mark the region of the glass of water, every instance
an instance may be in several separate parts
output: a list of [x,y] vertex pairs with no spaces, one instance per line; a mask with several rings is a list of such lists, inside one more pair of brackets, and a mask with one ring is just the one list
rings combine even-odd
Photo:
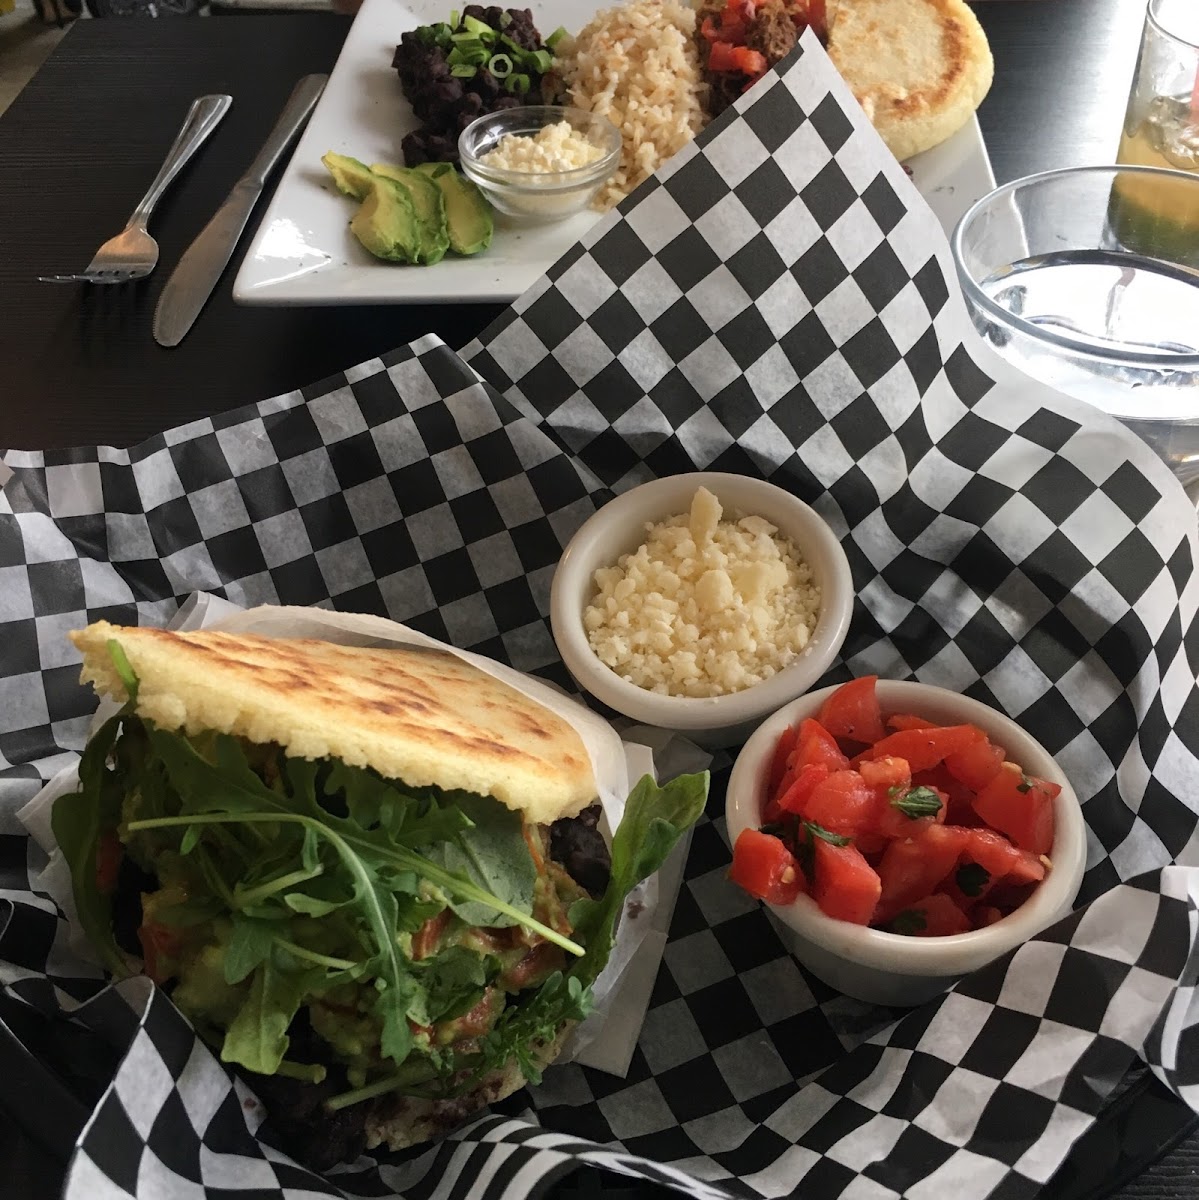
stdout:
[[1199,175],[1151,167],[1102,166],[1049,171],[1004,185],[975,204],[960,220],[951,242],[958,274],[975,327],[1000,355],[1030,376],[1120,418],[1163,456],[1195,499],[1199,494],[1199,238],[1179,237],[1177,212],[1193,213],[1199,223]]

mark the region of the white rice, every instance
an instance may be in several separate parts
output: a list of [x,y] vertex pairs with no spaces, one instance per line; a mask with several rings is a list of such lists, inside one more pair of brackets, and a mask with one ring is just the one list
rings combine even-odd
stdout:
[[595,206],[604,210],[617,203],[696,136],[705,123],[702,75],[694,38],[696,12],[680,0],[634,0],[600,12],[575,38],[558,45],[559,65],[568,86],[572,105],[607,117],[622,130],[623,144],[618,170],[596,199]]

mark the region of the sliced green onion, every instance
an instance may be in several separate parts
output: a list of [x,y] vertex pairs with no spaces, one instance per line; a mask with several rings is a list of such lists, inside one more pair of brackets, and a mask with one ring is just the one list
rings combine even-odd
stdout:
[[464,47],[475,46],[481,46],[483,44],[475,34],[468,31],[453,33],[450,39],[456,44]]
[[564,27],[559,26],[550,36],[544,39],[544,45],[552,52],[557,45],[564,37],[568,36],[567,31]]
[[486,47],[480,46],[476,46],[463,51],[462,57],[465,62],[481,66],[486,64],[491,56],[490,52]]
[[470,31],[480,37],[485,34],[494,35],[495,31],[484,22],[472,16],[464,16],[462,23],[465,29]]
[[547,50],[537,50],[526,55],[525,64],[529,66],[534,70],[541,74],[547,73],[552,65],[553,57]]
[[511,37],[504,33],[500,38],[500,42],[509,49],[521,54],[525,53],[523,47]]
[[513,72],[514,65],[509,55],[500,53],[492,56],[487,68],[493,77],[498,80],[506,78]]
[[449,52],[446,58],[447,64],[452,67],[463,64],[465,60],[459,48],[455,45]]
[[448,24],[451,29],[457,28],[459,24],[459,14],[458,10],[451,10]]
[[477,66],[467,63],[457,63],[451,66],[450,73],[452,77],[464,79],[474,78],[478,70]]
[[500,16],[499,22],[501,30],[506,29],[512,22],[512,16],[508,10],[502,10]]
[[530,80],[528,74],[511,74],[506,81],[506,87],[509,92],[521,95],[526,94],[530,87]]

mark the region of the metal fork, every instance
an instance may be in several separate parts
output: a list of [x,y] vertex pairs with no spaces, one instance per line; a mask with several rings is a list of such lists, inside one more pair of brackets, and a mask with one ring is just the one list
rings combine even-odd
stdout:
[[147,223],[157,203],[170,184],[215,128],[230,107],[232,100],[230,95],[207,95],[195,100],[161,168],[122,232],[103,243],[83,273],[39,276],[39,281],[61,283],[121,284],[148,276],[157,264],[159,253],[157,242],[147,231]]

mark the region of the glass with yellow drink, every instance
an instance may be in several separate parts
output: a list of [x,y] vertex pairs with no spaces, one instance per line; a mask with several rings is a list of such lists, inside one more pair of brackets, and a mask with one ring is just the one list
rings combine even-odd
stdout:
[[[1117,157],[1118,163],[1199,173],[1199,3],[1195,0],[1150,0]],[[1168,177],[1128,175],[1117,180],[1113,188],[1110,211],[1111,237],[1117,245],[1135,252],[1199,267],[1199,208],[1194,189]]]

